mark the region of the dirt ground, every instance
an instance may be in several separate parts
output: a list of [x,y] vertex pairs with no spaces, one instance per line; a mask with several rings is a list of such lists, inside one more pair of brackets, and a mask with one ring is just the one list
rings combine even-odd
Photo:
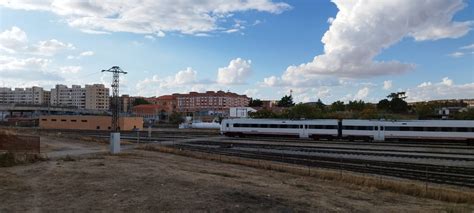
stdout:
[[[370,188],[365,188],[307,177],[222,163],[142,150],[128,150],[122,154],[114,156],[100,153],[79,157],[75,160],[58,158],[43,162],[0,169],[0,212],[52,212],[77,212],[102,211],[152,212],[161,211],[184,212],[337,212],[432,212],[473,211],[474,207],[463,204],[454,204],[397,194]],[[57,147],[48,147],[52,150],[57,150]]]

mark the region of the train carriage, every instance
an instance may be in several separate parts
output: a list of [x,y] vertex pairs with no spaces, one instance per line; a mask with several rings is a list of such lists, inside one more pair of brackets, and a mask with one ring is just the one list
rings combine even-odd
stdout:
[[379,141],[394,140],[413,139],[430,140],[434,139],[441,140],[466,140],[473,144],[474,140],[474,121],[434,120],[387,121],[381,120],[362,120],[348,119],[340,120],[330,119],[308,120],[287,120],[265,119],[223,119],[221,126],[221,133],[228,136],[261,135],[286,136],[293,137],[321,139],[321,138],[330,139],[336,138],[352,140],[358,139]]

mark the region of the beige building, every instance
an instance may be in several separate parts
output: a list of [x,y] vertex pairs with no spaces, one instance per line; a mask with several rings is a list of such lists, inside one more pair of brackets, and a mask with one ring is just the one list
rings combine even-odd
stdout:
[[109,89],[107,88],[102,84],[96,84],[92,85],[86,85],[85,88],[86,92],[85,107],[86,109],[103,110],[108,110],[109,108]]
[[86,85],[84,89],[79,85],[74,85],[70,88],[64,85],[56,85],[56,87],[51,90],[51,95],[50,101],[51,105],[56,106],[61,106],[76,107],[80,109],[105,110],[109,110],[109,89],[102,84],[95,84],[93,85]]
[[1,87],[3,88],[0,88],[0,103],[5,104],[19,104],[38,105],[47,104],[49,100],[49,97],[47,93],[42,87],[20,88],[16,88],[13,90],[10,88]]
[[[42,129],[59,129],[82,130],[103,130],[107,131],[111,129],[111,125],[112,119],[110,116],[91,116],[69,115],[52,115],[50,116],[40,116],[39,121],[39,127]],[[120,130],[125,131],[130,131],[138,129],[142,131],[143,125],[143,117],[121,117],[119,121],[119,126]]]

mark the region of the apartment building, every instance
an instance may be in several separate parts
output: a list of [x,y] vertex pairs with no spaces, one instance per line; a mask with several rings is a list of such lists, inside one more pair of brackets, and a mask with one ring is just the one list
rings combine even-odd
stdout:
[[47,104],[49,100],[49,93],[41,87],[21,88],[16,88],[13,90],[10,88],[0,87],[0,103],[5,104],[17,104],[38,105]]
[[76,107],[80,109],[109,110],[109,89],[102,84],[95,84],[93,85],[86,85],[84,89],[79,85],[74,85],[70,88],[65,85],[56,85],[55,88],[51,89],[50,100],[51,105],[58,106]]
[[177,111],[188,113],[203,112],[209,115],[227,115],[231,107],[244,107],[248,106],[249,102],[249,98],[245,95],[239,95],[235,93],[220,91],[215,92],[213,91],[208,91],[204,93],[191,92],[188,94],[172,94],[176,97],[177,103]]
[[86,93],[85,98],[86,96],[85,103],[85,108],[87,109],[104,110],[108,110],[109,108],[109,88],[107,88],[102,84],[95,84],[93,85],[86,85],[85,88]]

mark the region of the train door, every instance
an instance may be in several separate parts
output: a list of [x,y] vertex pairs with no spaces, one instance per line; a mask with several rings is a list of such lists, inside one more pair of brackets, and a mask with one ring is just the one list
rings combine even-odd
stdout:
[[377,124],[375,127],[374,136],[374,140],[377,141],[384,141],[385,139],[384,130],[385,132],[385,127],[381,124]]
[[304,124],[302,124],[298,127],[301,127],[299,128],[300,132],[300,138],[307,138],[309,137],[308,134],[307,128],[308,126]]

